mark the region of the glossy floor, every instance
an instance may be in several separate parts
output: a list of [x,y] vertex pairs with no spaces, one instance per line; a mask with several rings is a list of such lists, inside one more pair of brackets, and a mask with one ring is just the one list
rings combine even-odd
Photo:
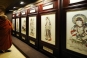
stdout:
[[14,46],[13,44],[9,50],[11,50],[11,52],[1,53],[0,54],[0,58],[27,58]]

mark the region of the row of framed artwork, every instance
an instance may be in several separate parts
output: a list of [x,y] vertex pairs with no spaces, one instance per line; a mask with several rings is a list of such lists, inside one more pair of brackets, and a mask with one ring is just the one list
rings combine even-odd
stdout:
[[39,17],[37,14],[20,17],[16,17],[12,19],[13,29],[13,34],[16,34],[17,37],[22,39],[24,41],[28,41],[26,43],[30,44],[31,45],[36,48],[39,48],[43,50],[43,52],[46,51],[45,53],[52,54],[50,56],[58,56],[55,54],[56,55],[52,55],[55,53],[60,53],[54,50],[58,49],[57,48],[56,37],[56,30],[55,32],[56,28],[55,25],[56,27],[55,21],[56,23],[56,14],[57,14],[54,10],[53,12],[41,14]]
[[[55,21],[55,12],[53,13],[41,15],[41,27],[40,25],[41,29],[41,40],[51,44],[55,45],[55,23],[54,25]],[[28,27],[29,31],[28,34],[30,35],[27,35],[36,39],[36,36],[37,32],[36,34],[37,25],[38,21],[37,23],[37,15],[33,15],[35,16],[29,16],[28,19],[29,19],[28,22],[29,20],[28,25],[29,29]],[[19,32],[20,29],[19,28],[20,24],[19,26],[19,20],[21,23],[21,33],[26,35],[26,31],[27,33],[26,28],[26,17],[21,17],[21,21],[19,18],[13,19],[15,18],[12,19],[13,29],[14,31],[16,29],[16,32]],[[16,24],[16,27],[15,26]]]
[[49,56],[56,57],[57,57],[59,52],[57,51],[59,51],[58,48],[58,44],[57,40],[58,40],[56,36],[57,32],[56,34],[56,23],[58,12],[57,14],[58,8],[57,6],[58,2],[57,0],[54,1],[54,0],[53,1],[43,4],[33,7],[32,7],[28,9],[27,8],[27,12],[25,11],[18,13],[18,12],[13,14],[12,20],[13,28],[13,35],[14,35],[28,44],[32,46],[37,49],[38,49],[44,53]]
[[[26,17],[17,17],[14,19],[13,17],[12,21],[14,29],[14,31],[19,32],[24,35],[26,35],[30,38],[34,39],[34,40],[38,41],[38,43],[41,48],[42,49],[44,50],[42,51],[46,51],[48,52],[52,54],[50,55],[58,55],[59,52],[60,54],[59,50],[63,49],[63,52],[61,53],[66,52],[63,54],[69,53],[67,54],[73,55],[76,57],[71,56],[68,55],[67,57],[70,58],[77,58],[75,57],[81,58],[83,57],[86,58],[87,56],[87,13],[86,15],[87,9],[81,9],[84,7],[81,3],[82,6],[78,5],[80,6],[77,5],[77,7],[72,6],[73,4],[71,5],[70,9],[68,9],[69,7],[60,11],[64,16],[60,16],[60,17],[57,15],[60,15],[56,10],[52,12],[49,11],[49,12],[44,13],[40,14],[39,12],[39,17],[36,13],[36,15],[30,15],[29,17],[29,15]],[[35,42],[31,40],[29,42],[35,45]],[[82,7],[80,10],[79,6]],[[62,11],[65,11],[63,14]],[[59,19],[57,18],[59,17]],[[38,38],[37,36],[38,34]],[[59,25],[60,24],[62,25]]]
[[[66,24],[66,46],[65,44],[66,48],[66,49],[79,53],[84,54],[82,55],[87,55],[87,34],[86,36],[87,32],[87,21],[86,23],[87,19],[87,15],[86,17],[87,13],[86,15],[87,10],[78,10],[74,11],[67,11],[66,14],[67,15],[66,18],[67,19]],[[56,21],[56,12],[53,12],[51,13],[42,14],[41,17],[41,26],[39,26],[41,30],[42,31],[38,31],[39,32],[41,33],[41,41],[45,42],[54,46],[56,45],[56,35],[55,37],[56,33],[56,26],[55,28],[56,24],[55,25]],[[28,16],[28,19],[25,18],[27,17],[21,17],[21,19],[18,18],[14,19],[14,18],[12,19],[13,29],[14,31],[16,28],[16,32],[20,32],[18,31],[21,30],[21,33],[26,35],[26,32],[28,32],[28,36],[33,38],[36,39],[37,39],[36,36],[38,33],[35,32],[37,32],[37,23],[38,23],[37,20],[37,15],[31,15],[33,16]],[[43,45],[43,49],[46,50],[50,50],[50,53],[54,53],[53,52],[52,48],[51,50],[44,46]],[[28,27],[29,31],[26,31],[26,27]],[[21,22],[21,28],[18,27],[20,26],[19,22]],[[26,21],[28,21],[28,25],[26,25]],[[30,41],[31,42],[35,44],[34,42]]]

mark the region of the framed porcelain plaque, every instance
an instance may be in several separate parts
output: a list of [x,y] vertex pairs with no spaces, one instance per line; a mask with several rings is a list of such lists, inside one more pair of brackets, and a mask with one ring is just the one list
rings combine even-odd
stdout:
[[87,55],[87,10],[78,10],[76,11],[68,11],[66,15],[67,15],[66,20],[67,20],[66,23],[67,21],[66,26],[67,26],[66,29],[66,49],[68,49],[72,51],[86,55]]

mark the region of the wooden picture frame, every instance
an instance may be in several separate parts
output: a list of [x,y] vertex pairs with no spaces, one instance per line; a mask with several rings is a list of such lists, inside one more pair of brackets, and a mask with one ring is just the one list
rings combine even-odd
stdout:
[[[84,37],[85,36],[84,34],[84,33],[86,30],[85,31],[86,24],[86,20],[85,20],[87,16],[86,15],[87,8],[86,5],[87,5],[86,3],[85,5],[86,1],[81,1],[83,2],[74,3],[69,5],[63,9],[61,10],[63,10],[62,15],[64,15],[60,17],[62,17],[61,20],[62,21],[61,24],[61,28],[62,32],[61,30],[61,35],[63,35],[63,37],[61,37],[61,42],[64,42],[60,44],[62,44],[61,49],[62,47],[62,52],[63,56],[67,57],[78,58],[83,58],[87,57],[87,56],[86,52],[83,51],[87,49],[83,48],[84,47],[86,46],[84,45],[85,41],[83,40]],[[81,28],[77,27],[77,25],[82,27]],[[82,31],[83,29],[84,31],[83,33]],[[82,40],[81,39],[81,38],[82,36]],[[82,32],[83,34],[81,34]],[[83,35],[83,36],[80,35]],[[83,42],[84,41],[84,43]]]

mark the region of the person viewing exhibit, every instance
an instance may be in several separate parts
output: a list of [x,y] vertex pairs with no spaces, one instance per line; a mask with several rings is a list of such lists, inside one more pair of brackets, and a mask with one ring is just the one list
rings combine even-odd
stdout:
[[5,10],[4,6],[0,6],[0,51],[1,53],[6,52],[10,52],[12,50],[8,50],[11,46],[12,45],[12,41],[11,34],[12,26],[11,22],[10,22],[5,14]]

